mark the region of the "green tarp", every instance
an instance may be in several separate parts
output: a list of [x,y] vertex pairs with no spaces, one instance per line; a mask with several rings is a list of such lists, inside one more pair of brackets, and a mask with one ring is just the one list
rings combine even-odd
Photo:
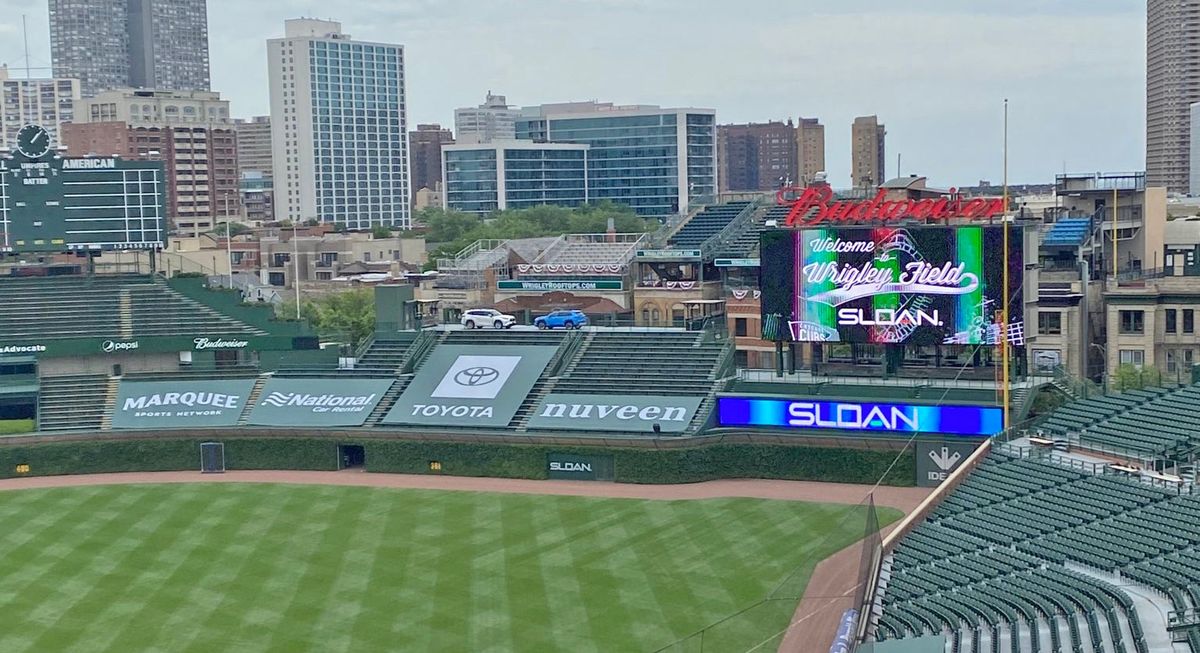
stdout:
[[233,426],[238,422],[254,383],[253,379],[228,380],[121,381],[116,402],[112,414],[112,429],[135,429]]
[[422,364],[416,376],[384,419],[384,424],[505,427],[509,423],[558,348],[543,346],[523,346],[443,345],[434,349]]
[[272,378],[266,384],[248,420],[249,424],[267,426],[361,426],[394,382],[390,379],[326,378]]

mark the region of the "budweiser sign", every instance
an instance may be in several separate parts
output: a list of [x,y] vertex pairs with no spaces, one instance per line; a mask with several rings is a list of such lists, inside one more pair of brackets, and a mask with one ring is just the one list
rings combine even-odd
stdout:
[[785,188],[777,191],[777,200],[780,205],[792,205],[784,224],[789,227],[808,227],[828,222],[833,223],[884,222],[909,218],[927,220],[974,219],[986,219],[1002,215],[1005,209],[1003,198],[980,198],[964,199],[950,188],[950,194],[936,199],[903,199],[891,201],[886,199],[886,192],[882,190],[871,200],[856,201],[834,200],[832,188],[825,184],[804,188]]

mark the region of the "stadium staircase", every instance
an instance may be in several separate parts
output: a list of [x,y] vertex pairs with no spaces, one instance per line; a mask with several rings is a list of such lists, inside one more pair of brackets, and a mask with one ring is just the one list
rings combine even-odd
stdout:
[[106,401],[111,388],[108,375],[98,374],[51,377],[43,377],[40,382],[38,402],[38,431],[100,430],[106,413]]
[[116,404],[121,378],[122,377],[110,376],[107,381],[105,389],[104,400],[104,409],[101,421],[101,429],[106,431],[111,430],[111,421],[112,421],[110,408]]
[[412,377],[407,375],[399,378],[393,382],[364,422],[364,426],[369,427],[379,426],[382,420],[392,408],[399,397],[410,382]]
[[119,329],[119,335],[121,339],[127,340],[132,339],[134,335],[133,320],[133,301],[131,293],[126,287],[119,290],[119,300],[118,300],[120,324]]
[[[928,518],[904,538],[886,562],[880,583],[882,599],[872,615],[877,640],[901,639],[928,634],[950,633],[953,650],[1118,652],[1164,650],[1167,611],[1200,608],[1200,495],[1177,494],[1128,477],[1091,473],[1053,461],[1026,459],[994,452],[929,514]],[[1130,595],[1136,589],[1137,597],[1159,595],[1161,606],[1138,606]]]
[[265,386],[271,375],[261,375],[256,380],[252,388],[237,422],[237,425],[244,426],[248,424],[249,418],[260,397]]

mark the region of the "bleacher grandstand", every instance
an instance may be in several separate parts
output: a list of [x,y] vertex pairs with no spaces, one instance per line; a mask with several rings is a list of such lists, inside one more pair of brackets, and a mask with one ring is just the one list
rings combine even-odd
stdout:
[[673,247],[683,249],[699,247],[711,238],[717,235],[732,222],[753,208],[751,202],[730,202],[710,206],[699,212],[684,223],[682,227],[671,236],[668,243]]
[[[1030,452],[1000,445],[906,537],[884,561],[880,585],[882,598],[875,613],[875,638],[881,641],[948,632],[950,651],[1034,652],[1041,651],[1105,652],[1186,650],[1173,648],[1166,620],[1167,612],[1200,608],[1200,497],[1180,488],[1168,489],[1119,475],[1114,466],[1056,454],[1042,454],[1036,459],[1021,457]],[[1174,629],[1176,637],[1200,643],[1200,629]]]
[[574,269],[583,269],[614,265],[621,266],[627,265],[646,238],[645,234],[638,233],[628,234],[617,234],[573,234],[561,236],[558,240],[545,249],[531,264],[537,266],[570,266]]
[[1193,385],[1175,389],[1153,388],[1132,390],[1123,393],[1091,398],[1065,405],[1052,413],[1038,426],[1046,435],[1102,450],[1153,457],[1175,455],[1200,445],[1200,424],[1195,423],[1195,416],[1200,413],[1200,386]]

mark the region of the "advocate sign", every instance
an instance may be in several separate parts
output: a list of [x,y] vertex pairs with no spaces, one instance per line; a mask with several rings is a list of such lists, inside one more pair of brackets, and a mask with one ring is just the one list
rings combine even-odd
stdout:
[[528,428],[556,430],[614,431],[641,434],[654,434],[654,425],[658,424],[661,433],[682,433],[690,423],[702,400],[700,397],[627,395],[549,394],[538,406],[528,422]]
[[237,424],[254,384],[254,379],[235,379],[230,380],[162,381],[138,381],[122,380],[119,386],[117,400],[112,411],[112,429],[145,429],[232,426]]
[[386,379],[329,378],[308,378],[286,379],[272,378],[265,384],[260,398],[247,421],[251,425],[303,427],[308,426],[361,426],[394,382]]
[[735,396],[718,397],[718,424],[723,427],[747,427],[812,430],[840,430],[879,433],[934,433],[975,437],[990,436],[1004,429],[1002,408],[981,406],[939,406],[892,403],[876,403],[845,401],[820,401],[808,399],[791,400],[787,399]]
[[479,426],[502,427],[507,426],[557,350],[557,347],[535,346],[493,346],[473,345],[451,346],[442,345],[432,351],[412,381],[383,420],[383,424],[396,425]]

